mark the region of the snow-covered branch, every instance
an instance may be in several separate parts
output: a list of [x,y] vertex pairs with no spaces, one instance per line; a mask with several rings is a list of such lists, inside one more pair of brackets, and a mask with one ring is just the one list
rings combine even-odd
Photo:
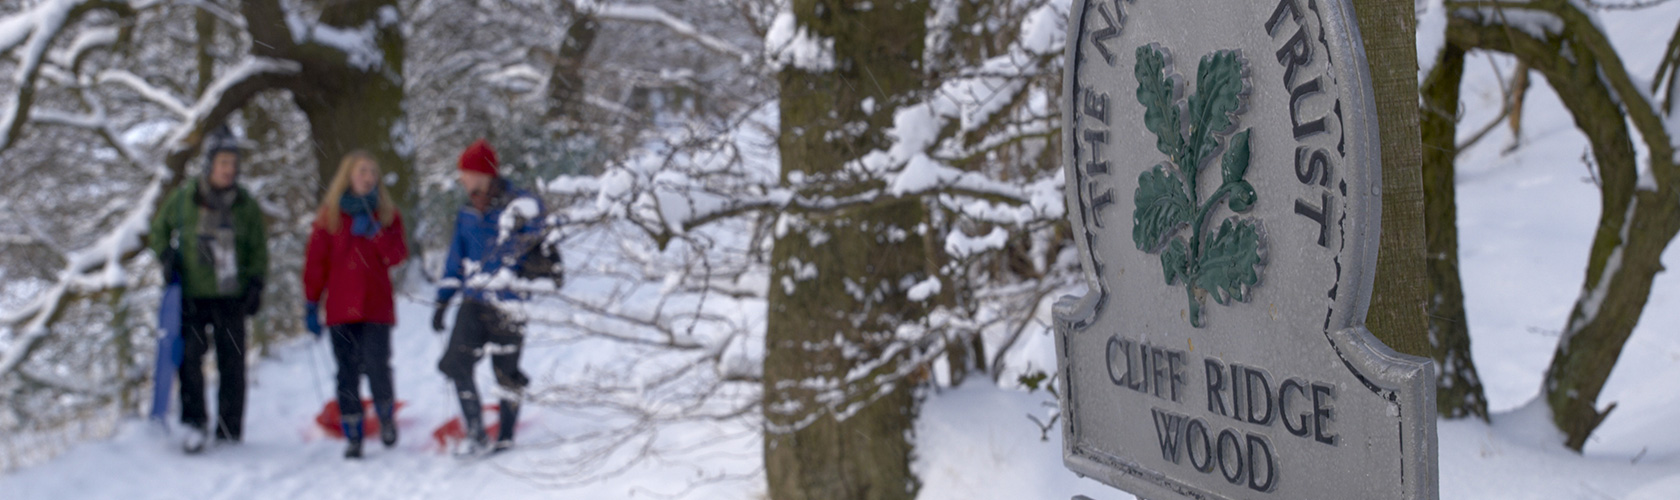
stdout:
[[77,114],[48,109],[41,109],[32,113],[32,120],[38,123],[49,125],[57,125],[92,130],[99,130],[103,128],[108,117],[102,114],[91,113]]
[[220,20],[239,30],[244,30],[247,25],[244,19],[233,12],[213,2],[205,0],[172,0],[178,3],[191,6],[205,11]]
[[50,58],[54,64],[74,72],[85,55],[94,49],[109,46],[117,43],[122,35],[123,29],[115,27],[100,27],[84,30],[78,34],[69,47],[53,53]]
[[0,375],[11,373],[24,361],[39,342],[48,335],[50,322],[75,294],[127,286],[129,279],[123,263],[133,254],[139,251],[144,237],[149,232],[151,215],[160,198],[165,177],[153,179],[120,222],[91,245],[63,254],[65,264],[54,284],[17,309],[0,311],[0,331],[9,334],[0,338]]
[[[693,445],[664,442],[657,437],[677,426],[705,427],[705,440],[754,439],[758,427],[751,423],[758,410],[759,364],[755,356],[763,324],[739,312],[763,308],[762,285],[745,296],[719,292],[723,275],[762,284],[766,268],[747,260],[740,236],[740,218],[695,232],[662,252],[623,219],[604,219],[567,225],[569,283],[581,283],[585,293],[540,296],[523,308],[530,329],[527,344],[561,344],[581,360],[548,377],[559,381],[530,388],[527,403],[587,417],[590,425],[567,430],[555,439],[536,444],[546,457],[513,472],[551,488],[575,487],[613,478],[642,464],[688,453]],[[568,221],[595,211],[586,198],[566,208]],[[613,356],[589,356],[588,352],[614,352]]]
[[676,17],[658,7],[646,5],[616,4],[598,5],[593,14],[600,19],[654,24],[663,26],[678,35],[692,40],[709,50],[737,57],[743,62],[751,61],[754,54],[729,42],[702,32],[692,24]]
[[7,52],[21,47],[21,52],[18,56],[19,66],[13,77],[17,89],[4,103],[0,103],[0,151],[7,149],[15,142],[28,115],[35,91],[34,84],[46,51],[69,17],[70,11],[83,2],[74,0],[44,2],[13,16],[0,21],[0,52]]
[[181,99],[167,91],[149,84],[142,78],[128,71],[119,69],[108,69],[100,72],[96,78],[96,82],[100,84],[118,84],[129,88],[133,90],[146,100],[159,105],[183,120],[190,119],[193,115],[193,111],[188,108]]
[[185,121],[170,134],[165,144],[172,157],[195,148],[206,125],[219,121],[259,91],[275,86],[268,78],[290,76],[302,71],[301,64],[295,61],[258,57],[250,57],[228,70],[209,85],[192,107],[186,108]]
[[[172,176],[170,168],[159,166],[147,169],[150,176],[139,196],[128,207],[124,216],[92,244],[75,250],[58,249],[66,263],[50,286],[16,309],[0,312],[0,374],[7,374],[16,370],[51,330],[50,325],[74,297],[129,285],[125,263],[141,250],[141,244],[150,227],[150,218]],[[165,146],[181,154],[196,147],[198,133],[210,122],[217,121],[262,89],[272,86],[264,77],[295,74],[301,68],[296,62],[251,57],[212,83],[190,108],[178,98],[152,86],[133,73],[115,70],[100,72],[98,82],[124,85],[183,119]],[[139,166],[157,165],[123,141],[112,130],[102,102],[88,95],[86,88],[75,87],[89,111],[81,114],[46,109],[30,117],[17,108],[19,102],[27,104],[33,91],[33,82],[21,81],[19,93],[2,120],[21,120],[6,123],[13,137],[25,121],[93,130],[107,141],[126,160]],[[25,50],[25,65],[33,75],[45,50],[45,42],[36,42],[63,28],[64,19],[80,1],[46,2],[23,16],[32,22],[23,25],[10,18],[0,26],[25,26],[32,32]],[[99,45],[106,37],[102,35],[78,41],[79,50]],[[62,57],[77,58],[80,54],[73,50]],[[0,32],[0,42],[8,42],[7,33]],[[11,142],[0,142],[0,150]]]
[[353,67],[366,71],[379,70],[391,66],[384,61],[385,54],[379,45],[379,30],[397,25],[400,21],[400,15],[395,7],[385,6],[380,8],[378,15],[359,26],[347,27],[334,26],[320,21],[306,21],[295,11],[286,12],[285,21],[296,45],[315,44],[333,49],[344,54],[346,63]]
[[[0,20],[0,54],[16,51],[15,58],[20,62],[13,75],[16,88],[0,105],[0,153],[10,148],[18,138],[31,110],[36,89],[35,82],[48,58],[48,49],[69,24],[76,21],[89,10],[100,9],[112,11],[122,15],[131,14],[134,10],[128,3],[115,0],[45,0]],[[105,42],[101,38],[107,35],[96,29],[74,43],[71,52],[72,66],[80,51]]]

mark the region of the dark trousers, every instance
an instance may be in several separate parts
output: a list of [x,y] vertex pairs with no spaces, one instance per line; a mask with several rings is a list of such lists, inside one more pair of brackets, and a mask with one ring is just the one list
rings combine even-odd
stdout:
[[214,340],[217,368],[220,374],[218,390],[218,418],[215,437],[236,441],[241,440],[246,391],[246,369],[245,358],[247,339],[242,303],[238,298],[198,299],[187,298],[183,305],[183,356],[178,372],[182,410],[181,422],[189,427],[204,428],[208,422],[205,400],[203,358]]
[[[524,340],[523,325],[513,321],[493,305],[474,300],[464,300],[458,312],[448,346],[437,367],[456,384],[464,419],[469,427],[482,424],[480,397],[473,379],[473,370],[478,360],[488,353],[498,384],[513,394],[521,394],[529,380],[518,366]],[[505,422],[500,428],[501,440],[511,440],[514,426],[510,417],[516,417],[519,403],[518,398],[505,398],[500,402]]]
[[363,412],[359,389],[361,377],[366,376],[373,400],[382,418],[388,417],[394,398],[391,358],[391,326],[363,322],[331,326],[331,341],[337,368],[337,399],[341,416],[361,416]]

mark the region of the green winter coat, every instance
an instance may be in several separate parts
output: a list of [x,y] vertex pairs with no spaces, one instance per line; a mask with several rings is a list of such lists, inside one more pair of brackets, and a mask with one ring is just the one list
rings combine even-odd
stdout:
[[184,295],[189,298],[220,298],[240,296],[254,279],[266,280],[268,261],[266,242],[266,227],[262,213],[257,203],[243,188],[239,188],[232,208],[237,273],[240,286],[232,294],[222,294],[218,291],[214,269],[195,255],[199,255],[197,231],[200,211],[194,200],[200,183],[190,179],[171,193],[161,206],[152,223],[150,246],[160,259],[166,258],[172,239],[178,243]]

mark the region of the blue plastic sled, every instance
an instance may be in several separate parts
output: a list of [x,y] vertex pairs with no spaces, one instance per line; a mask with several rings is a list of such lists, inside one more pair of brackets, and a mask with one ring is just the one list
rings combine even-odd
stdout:
[[180,284],[173,283],[166,286],[159,312],[159,326],[164,335],[157,340],[157,352],[154,375],[154,387],[150,419],[159,422],[166,423],[173,389],[175,376],[183,355],[184,345],[181,333],[182,323],[182,289]]

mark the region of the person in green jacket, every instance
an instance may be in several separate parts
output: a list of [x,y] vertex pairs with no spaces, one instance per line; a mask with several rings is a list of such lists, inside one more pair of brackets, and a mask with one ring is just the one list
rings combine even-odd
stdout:
[[181,421],[186,430],[181,444],[188,454],[202,451],[209,437],[202,362],[213,341],[219,375],[216,441],[234,443],[241,441],[246,389],[246,318],[258,312],[268,265],[264,217],[255,199],[237,183],[241,151],[233,134],[223,125],[206,140],[204,174],[186,182],[168,195],[152,222],[150,245],[162,264],[165,282],[180,282],[183,292],[182,327],[184,351],[179,368]]

